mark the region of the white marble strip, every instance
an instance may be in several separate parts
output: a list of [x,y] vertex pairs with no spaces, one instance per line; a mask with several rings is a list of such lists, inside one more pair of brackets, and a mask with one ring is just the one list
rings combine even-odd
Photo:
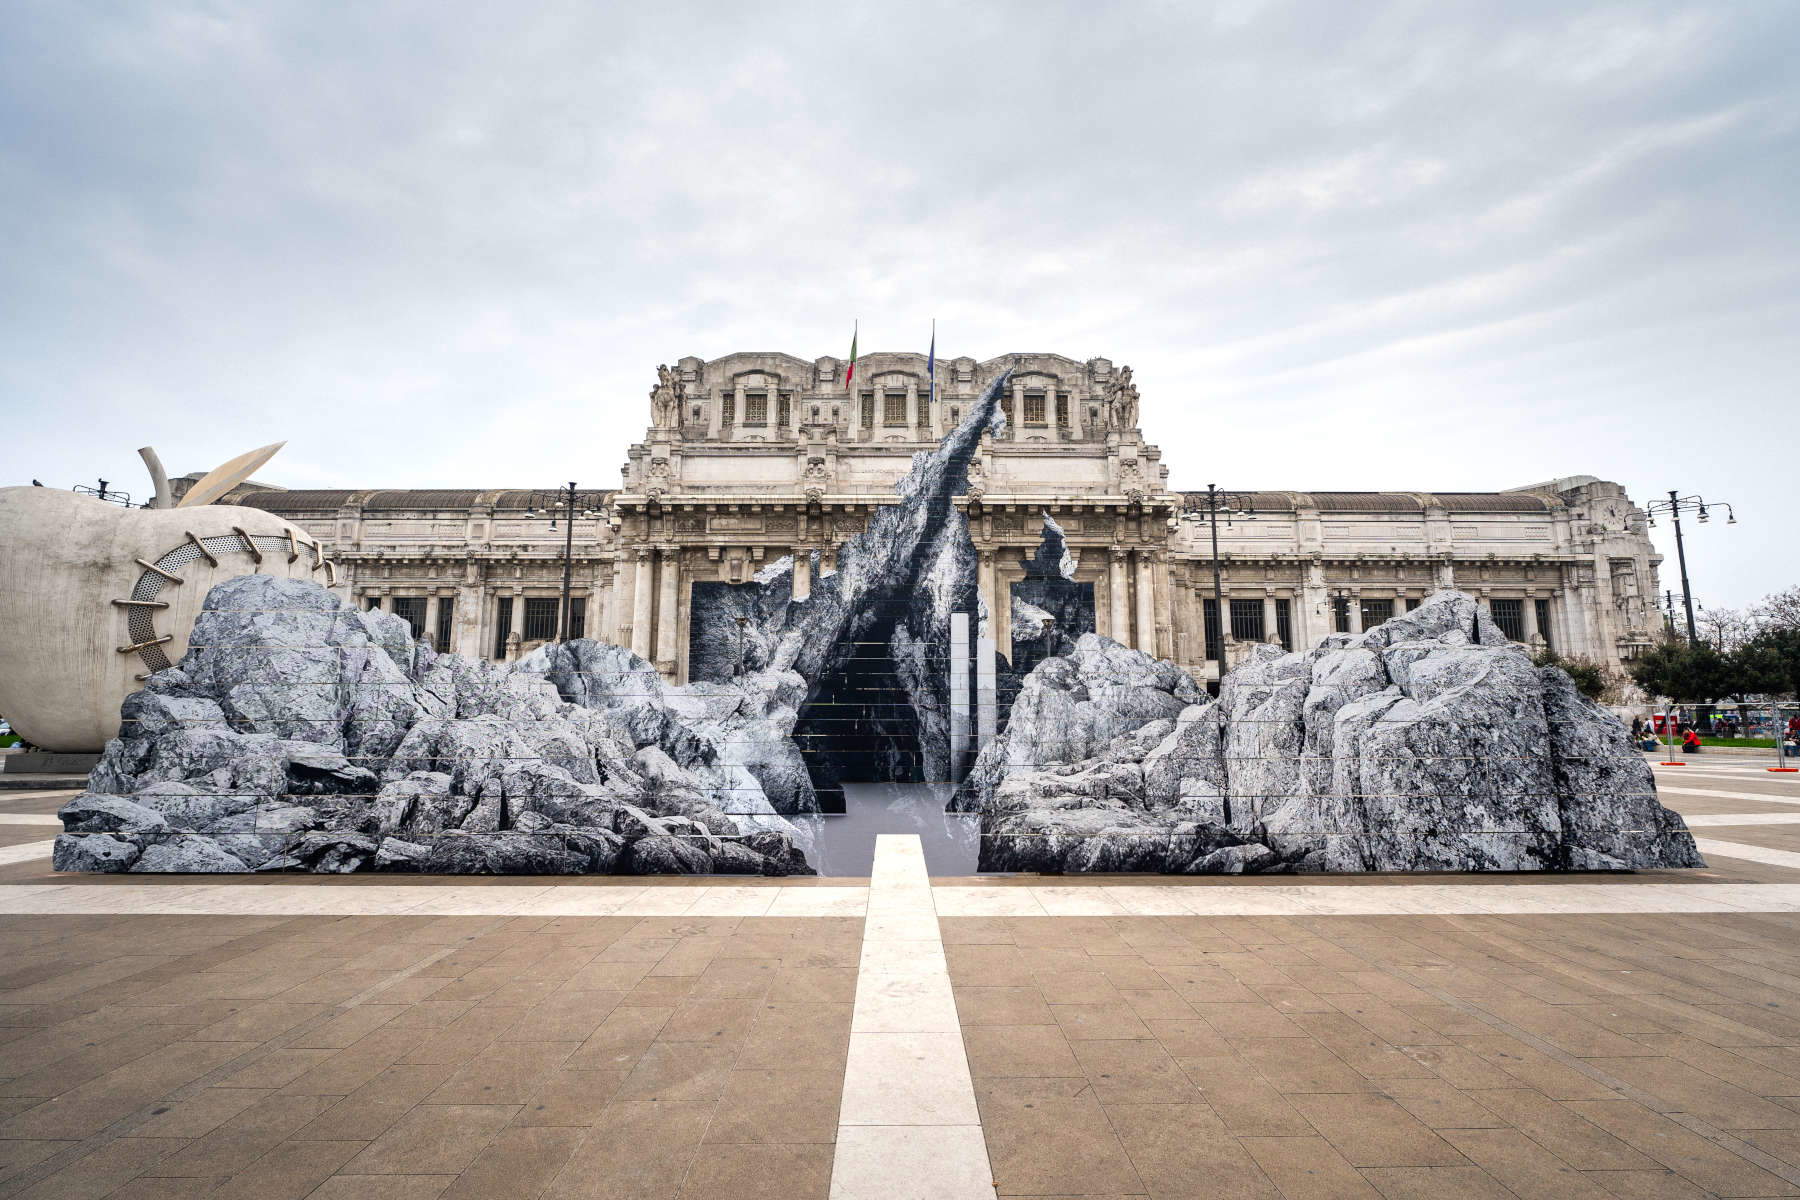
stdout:
[[1658,786],[1658,795],[1672,795],[1702,797],[1718,799],[1747,800],[1786,805],[1800,805],[1800,796],[1789,796],[1733,791]]
[[622,884],[481,885],[291,884],[248,879],[233,883],[22,885],[0,886],[0,914],[45,913],[229,915],[606,916],[740,915],[745,916],[862,916],[867,904],[867,888],[852,886],[784,887],[645,886]]
[[1780,812],[1776,813],[1702,814],[1683,814],[1683,820],[1690,828],[1708,826],[1763,825],[1790,824],[1800,823],[1800,812]]
[[937,920],[935,896],[943,890],[931,887],[919,837],[910,835],[878,835],[867,901],[867,911],[830,1194],[836,1200],[994,1200],[991,1172]]
[[1800,869],[1800,853],[1740,843],[1703,838],[1696,838],[1695,843],[1704,855],[1715,855],[1758,862],[1788,868]]
[[[1787,772],[1775,772],[1767,769],[1775,765],[1772,755],[1764,761],[1742,765],[1685,765],[1672,767],[1652,766],[1657,775],[1673,778],[1678,776],[1732,778],[1760,777],[1775,781],[1783,781]],[[1788,766],[1800,765],[1800,760],[1788,759],[1781,765]]]
[[0,811],[0,824],[11,825],[54,826],[60,830],[63,823],[60,817],[54,814],[18,813]]
[[0,865],[7,865],[49,858],[54,846],[54,839],[42,841],[18,844],[0,848]]
[[[1480,913],[1505,914],[1638,912],[1800,912],[1800,885],[1772,884],[1748,885],[1626,883],[1581,883],[1578,876],[1562,876],[1552,881],[1509,884],[1342,884],[1062,886],[1058,887],[941,885],[933,889],[938,916],[1121,916],[1121,909],[1201,916],[1272,915],[1285,916]],[[1785,853],[1743,846],[1760,854]]]

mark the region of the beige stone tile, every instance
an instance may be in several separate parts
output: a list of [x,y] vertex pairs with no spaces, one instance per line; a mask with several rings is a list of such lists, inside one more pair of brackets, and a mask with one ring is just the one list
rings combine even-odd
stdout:
[[1380,1193],[1322,1137],[1246,1137],[1240,1142],[1256,1164],[1276,1184],[1285,1200],[1380,1200]]
[[509,1128],[501,1132],[443,1194],[446,1200],[517,1200],[538,1196],[562,1169],[587,1131],[568,1128]]
[[1672,1110],[1688,1112],[1722,1129],[1800,1128],[1800,1112],[1781,1106],[1678,1060],[1664,1057],[1591,1059],[1585,1061],[1657,1098]]
[[1348,1093],[1344,1094],[1295,1094],[1287,1099],[1352,1164],[1359,1167],[1396,1166],[1463,1166],[1464,1160],[1444,1137],[1420,1123],[1390,1098],[1381,1095]]
[[971,1026],[963,1031],[963,1041],[973,1077],[1079,1077],[1084,1074],[1060,1028],[1054,1025],[1024,1025],[1020,1026]]
[[1674,1172],[1665,1170],[1653,1171],[1604,1171],[1586,1173],[1589,1179],[1620,1200],[1709,1200],[1715,1194],[1706,1192]]
[[1104,1103],[1105,1113],[1147,1192],[1154,1196],[1205,1196],[1231,1198],[1279,1198],[1280,1192],[1238,1141],[1227,1133],[1219,1119],[1204,1104],[1130,1103]]
[[578,1046],[573,1042],[501,1042],[491,1045],[461,1067],[425,1101],[431,1104],[524,1104],[540,1089],[545,1079],[568,1059]]
[[1122,999],[1114,1002],[1090,1004],[1060,1004],[1048,1006],[1052,1017],[1070,1041],[1139,1039],[1153,1041],[1153,1036],[1149,1028]]
[[658,1042],[651,1045],[633,1067],[614,1095],[617,1101],[716,1101],[722,1093],[729,1072],[736,1057],[735,1047],[697,1042]]
[[160,1176],[223,1177],[237,1174],[276,1145],[309,1124],[335,1102],[333,1098],[316,1096],[266,1096],[253,1106],[223,1122],[218,1127],[157,1163],[147,1173]]
[[578,1069],[611,1070],[630,1070],[655,1041],[661,1030],[674,1013],[674,1007],[619,1007],[611,1011],[595,1031],[566,1061],[567,1066]]
[[1071,1043],[1072,1050],[1103,1104],[1109,1106],[1118,1103],[1191,1103],[1200,1100],[1200,1093],[1159,1042],[1138,1040],[1077,1041]]
[[854,1012],[852,1004],[764,1004],[740,1048],[735,1066],[745,1069],[843,1070]]
[[1055,1020],[1038,990],[1030,986],[1006,987],[955,987],[954,992],[956,1007],[962,1024],[966,1026],[995,1025],[1009,1026],[1054,1024]]
[[1200,1058],[1177,1058],[1178,1064],[1201,1091],[1201,1095],[1234,1134],[1272,1136],[1311,1135],[1317,1131],[1247,1060],[1232,1056]]
[[564,1168],[542,1194],[542,1200],[666,1200],[677,1195],[691,1163],[700,1151],[700,1144],[715,1107],[712,1103],[672,1102],[624,1102],[608,1105],[600,1120],[576,1148]]
[[1437,1078],[1383,1081],[1382,1091],[1422,1123],[1433,1129],[1456,1128],[1510,1128],[1509,1123],[1477,1100],[1473,1094],[1464,1092]]
[[1480,1129],[1444,1130],[1443,1137],[1522,1200],[1604,1200],[1610,1194],[1587,1176],[1571,1167],[1517,1130]]
[[436,1200],[456,1180],[454,1175],[364,1175],[342,1174],[329,1178],[308,1196],[307,1200]]
[[427,1104],[412,1108],[345,1166],[343,1175],[455,1175],[461,1173],[518,1112],[518,1105],[449,1105]]
[[1664,1117],[1628,1100],[1571,1103],[1570,1107],[1592,1123],[1609,1132],[1648,1157],[1673,1170],[1700,1187],[1722,1196],[1800,1196],[1800,1188]]
[[830,1200],[993,1200],[996,1169],[990,1169],[988,1150],[981,1128],[970,1126],[939,1127],[845,1127],[841,1132],[832,1163]]
[[198,1139],[245,1110],[261,1102],[268,1093],[252,1089],[210,1087],[201,1090],[190,1097],[167,1107],[161,1114],[155,1115],[132,1129],[133,1137]]
[[833,1148],[824,1144],[710,1145],[691,1167],[681,1193],[682,1200],[827,1200],[831,1185]]
[[1656,1164],[1611,1134],[1587,1121],[1579,1112],[1566,1103],[1551,1100],[1530,1089],[1513,1089],[1498,1091],[1477,1091],[1468,1095],[1572,1167],[1580,1171],[1641,1170],[1654,1169]]
[[731,1072],[705,1140],[710,1144],[759,1143],[830,1143],[836,1139],[843,1080],[838,1072],[740,1070]]
[[1360,1173],[1388,1200],[1517,1200],[1516,1196],[1486,1172],[1476,1166],[1443,1166],[1435,1167],[1365,1168]]
[[536,1093],[529,1098],[513,1122],[517,1127],[586,1127],[595,1123],[627,1075],[627,1071],[574,1070],[564,1066],[548,1075]]
[[287,1141],[276,1146],[242,1171],[224,1182],[217,1190],[203,1193],[211,1200],[303,1200],[365,1147],[363,1142]]
[[1238,1038],[1233,1043],[1239,1055],[1254,1066],[1281,1093],[1337,1093],[1375,1090],[1375,1083],[1353,1069],[1327,1047],[1309,1038]]
[[380,1135],[446,1080],[455,1068],[447,1066],[391,1067],[378,1073],[364,1085],[340,1100],[312,1122],[293,1135],[300,1140],[345,1141],[367,1141]]
[[[989,1079],[981,1081],[976,1093],[994,1182],[1001,1196],[1042,1196],[1060,1192],[1141,1195],[1147,1191],[1093,1091],[1084,1079]],[[843,1157],[848,1130],[840,1135],[839,1155]]]
[[972,1125],[978,1122],[961,1036],[953,1033],[898,1034],[855,1033],[851,1035],[845,1071],[840,1123],[844,1125]]

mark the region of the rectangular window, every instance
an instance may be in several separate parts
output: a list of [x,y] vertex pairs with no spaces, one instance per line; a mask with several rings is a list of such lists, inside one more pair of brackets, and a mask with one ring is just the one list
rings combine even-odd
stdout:
[[1264,605],[1260,598],[1228,598],[1232,638],[1240,641],[1261,642],[1265,637]]
[[1070,427],[1070,397],[1066,394],[1059,393],[1056,398],[1056,426],[1066,429]]
[[382,598],[378,595],[372,595],[367,598],[366,608],[371,611],[380,611],[382,608]]
[[1031,425],[1042,425],[1046,423],[1046,405],[1044,393],[1027,392],[1024,398],[1024,423]]
[[730,426],[734,424],[736,415],[735,410],[735,394],[726,394],[721,397],[721,425]]
[[586,597],[572,597],[570,601],[570,610],[568,638],[573,639],[585,637],[585,617]]
[[906,421],[906,398],[904,392],[886,392],[884,396],[884,423],[888,425],[904,425]]
[[1293,647],[1292,624],[1292,600],[1284,598],[1276,598],[1276,612],[1277,638],[1283,649],[1292,651]]
[[1349,609],[1350,598],[1342,595],[1333,595],[1331,599],[1333,618],[1333,632],[1344,633],[1350,632]]
[[787,427],[790,423],[791,396],[787,394],[779,394],[777,406],[777,424],[782,427]]
[[1534,600],[1538,636],[1543,638],[1547,648],[1553,649],[1550,633],[1551,629],[1550,600],[1542,597]]
[[1208,660],[1220,660],[1222,656],[1217,603],[1212,597],[1203,598],[1205,653]]
[[425,622],[427,601],[424,597],[395,597],[393,601],[393,614],[408,622],[413,638],[418,639],[423,635]]
[[1422,602],[1422,598],[1418,597],[1407,597],[1405,603],[1406,612],[1410,612],[1418,608]]
[[559,599],[554,597],[527,597],[525,601],[524,626],[521,637],[527,642],[552,640],[556,637]]
[[506,653],[506,643],[512,629],[513,611],[513,596],[500,596],[497,602],[493,659],[504,660]]
[[873,393],[866,392],[861,394],[860,407],[860,422],[862,427],[866,429],[872,427],[875,422],[875,398]]
[[1368,630],[1392,618],[1394,614],[1394,600],[1390,598],[1368,598],[1360,601],[1362,628]]
[[768,420],[768,399],[766,393],[747,393],[745,397],[745,410],[744,421],[746,425],[766,425]]
[[1506,637],[1515,642],[1524,642],[1523,611],[1523,600],[1516,598],[1495,598],[1490,600],[1490,613],[1495,623]]
[[448,653],[453,643],[453,638],[455,607],[455,598],[448,596],[440,597],[437,618],[436,639],[435,648],[441,653]]

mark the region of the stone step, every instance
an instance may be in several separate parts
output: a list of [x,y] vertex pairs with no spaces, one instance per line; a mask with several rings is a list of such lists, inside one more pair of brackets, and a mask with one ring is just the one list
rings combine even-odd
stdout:
[[8,791],[85,789],[87,780],[85,775],[60,775],[0,773],[0,792]]

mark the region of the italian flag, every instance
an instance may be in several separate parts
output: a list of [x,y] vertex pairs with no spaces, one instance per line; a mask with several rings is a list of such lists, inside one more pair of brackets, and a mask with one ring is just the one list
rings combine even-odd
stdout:
[[854,377],[857,358],[857,347],[858,331],[857,326],[853,324],[853,337],[849,355],[849,363],[845,378],[845,384],[847,391]]

